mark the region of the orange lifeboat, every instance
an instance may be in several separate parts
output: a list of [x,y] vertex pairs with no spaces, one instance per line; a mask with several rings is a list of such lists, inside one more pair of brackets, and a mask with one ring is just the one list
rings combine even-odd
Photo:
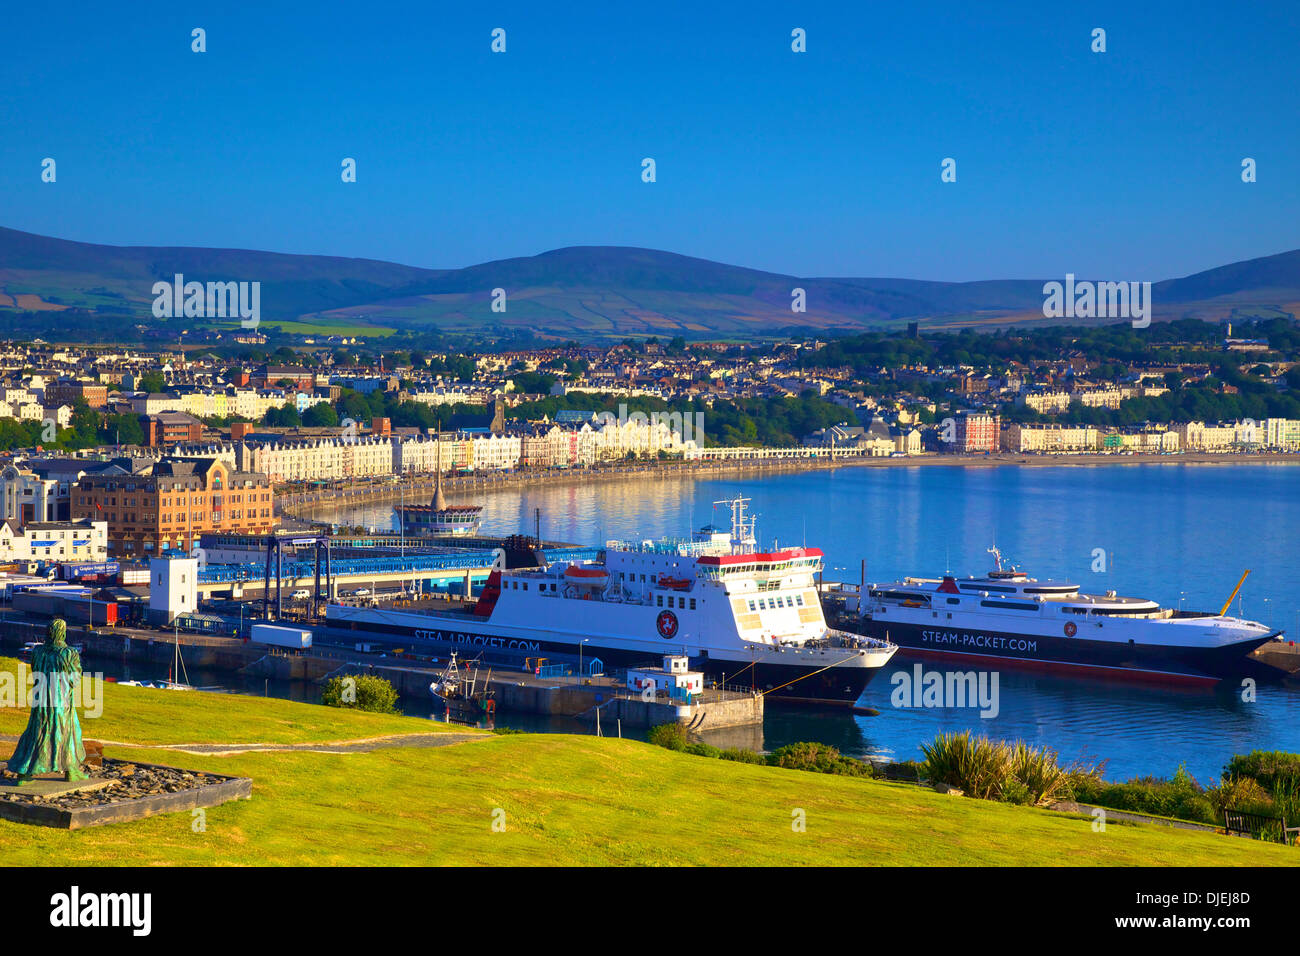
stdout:
[[690,579],[682,578],[675,578],[667,576],[661,576],[657,583],[662,587],[677,590],[685,590],[689,588],[692,583]]
[[566,568],[565,575],[566,580],[576,584],[597,585],[604,585],[609,579],[609,573],[607,569],[599,567],[583,567],[571,565]]

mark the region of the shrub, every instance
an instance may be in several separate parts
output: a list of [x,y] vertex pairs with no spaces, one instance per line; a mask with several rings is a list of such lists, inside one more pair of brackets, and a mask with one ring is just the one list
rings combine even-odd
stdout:
[[397,713],[397,692],[389,680],[373,675],[350,675],[332,677],[326,683],[322,691],[322,703],[327,706],[389,714]]
[[1254,778],[1245,776],[1233,778],[1224,776],[1218,785],[1207,788],[1205,792],[1206,798],[1214,809],[1217,818],[1221,818],[1225,810],[1240,810],[1248,812],[1260,812],[1260,808],[1272,806],[1273,802],[1269,794]]
[[1300,754],[1296,754],[1278,751],[1253,751],[1246,755],[1234,755],[1225,769],[1224,776],[1233,779],[1247,777],[1255,780],[1266,790],[1272,793],[1280,786],[1300,787]]
[[1031,805],[1035,802],[1028,786],[1012,776],[1002,782],[997,798],[1003,802],[1019,805]]
[[1083,767],[1061,768],[1057,752],[1049,748],[1038,748],[1023,742],[993,741],[986,737],[974,737],[968,732],[938,735],[930,744],[923,744],[921,748],[926,757],[920,771],[932,781],[960,789],[970,796],[1029,805],[1049,804],[1070,795],[1072,776],[1086,778],[1099,771]]
[[1273,799],[1273,809],[1272,814],[1281,817],[1290,826],[1300,825],[1300,783],[1280,782],[1274,788],[1271,795]]
[[667,723],[654,726],[650,730],[648,736],[648,742],[654,745],[677,751],[683,751],[687,745],[687,735],[684,727],[677,723]]
[[885,779],[912,782],[918,782],[922,779],[924,766],[921,762],[913,761],[897,761],[883,764],[879,769],[880,773]]
[[721,751],[718,756],[722,759],[751,764],[765,764],[766,762],[763,756],[753,751],[739,748],[728,748]]
[[1071,786],[1076,800],[1109,808],[1150,814],[1205,823],[1213,825],[1222,821],[1211,798],[1181,765],[1172,778],[1138,777],[1122,783],[1109,783],[1094,777],[1086,780],[1071,780]]
[[[1023,802],[1034,805],[1044,805],[1053,803],[1069,794],[1069,783],[1067,773],[1059,764],[1057,751],[1045,747],[1040,749],[1018,741],[1011,749],[1009,757],[1009,772],[1011,780],[1019,784],[1023,791]],[[1003,797],[1005,800],[1007,787],[1005,783]]]
[[920,745],[925,757],[926,776],[932,781],[960,789],[970,796],[985,799],[997,799],[1008,773],[1009,754],[1007,744],[994,742],[985,737],[975,738],[968,732],[937,735],[931,743]]
[[689,743],[682,749],[687,753],[699,756],[717,758],[721,756],[722,752],[719,748],[703,743]]
[[777,749],[770,754],[767,761],[772,766],[817,772],[853,776],[872,776],[871,766],[866,762],[842,756],[836,747],[816,742],[797,742]]

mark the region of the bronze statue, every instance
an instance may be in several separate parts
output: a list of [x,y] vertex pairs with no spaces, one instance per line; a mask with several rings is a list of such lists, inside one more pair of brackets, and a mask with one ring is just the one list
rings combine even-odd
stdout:
[[66,645],[66,622],[56,618],[48,626],[46,640],[33,653],[32,669],[38,677],[28,724],[8,762],[8,769],[18,775],[20,785],[38,774],[64,772],[68,781],[88,779],[82,768],[86,757],[79,720],[76,712],[74,692],[78,689],[82,674],[79,653]]

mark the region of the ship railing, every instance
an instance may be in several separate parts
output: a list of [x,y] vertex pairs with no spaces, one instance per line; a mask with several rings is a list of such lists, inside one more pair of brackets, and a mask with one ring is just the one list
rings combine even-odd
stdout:
[[693,541],[685,538],[662,538],[657,540],[633,541],[610,540],[605,543],[606,550],[634,553],[659,554],[669,554],[687,557],[696,557],[711,553],[714,547],[709,543]]
[[867,649],[882,649],[893,646],[893,642],[880,638],[833,629],[827,630],[827,636],[818,640],[824,641],[826,647],[841,647]]

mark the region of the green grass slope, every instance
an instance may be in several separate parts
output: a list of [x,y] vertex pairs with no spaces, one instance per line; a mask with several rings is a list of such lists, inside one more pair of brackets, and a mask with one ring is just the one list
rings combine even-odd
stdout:
[[[205,831],[195,833],[188,813],[157,816],[140,822],[67,832],[0,821],[0,859],[9,865],[938,865],[1200,865],[1295,864],[1300,858],[1295,849],[1196,832],[1111,823],[1104,833],[1092,832],[1091,820],[944,795],[911,786],[735,763],[675,753],[635,741],[562,735],[482,735],[481,739],[428,749],[399,748],[360,753],[254,752],[222,757],[120,746],[105,747],[108,756],[253,777],[253,799],[207,810]],[[438,730],[434,722],[369,715],[270,699],[108,687],[103,719],[87,722],[87,735],[133,742],[295,742]],[[26,723],[26,710],[0,709],[0,733],[14,733]],[[802,811],[806,832],[796,832],[791,823]]]

